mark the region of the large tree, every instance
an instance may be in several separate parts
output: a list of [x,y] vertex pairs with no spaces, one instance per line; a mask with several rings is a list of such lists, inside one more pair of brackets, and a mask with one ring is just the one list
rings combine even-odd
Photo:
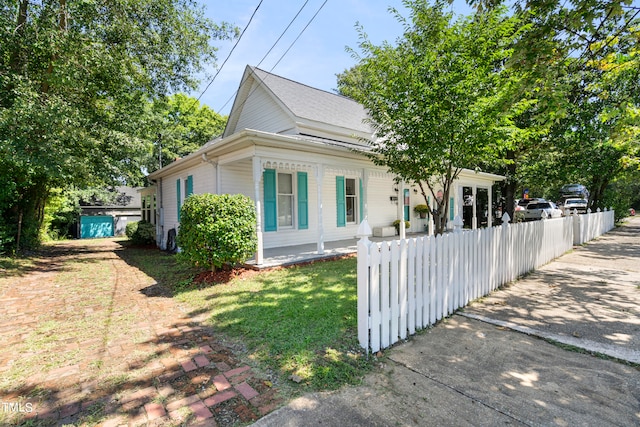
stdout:
[[[557,189],[564,183],[581,182],[591,189],[591,208],[602,207],[610,181],[638,166],[638,94],[640,90],[640,57],[638,53],[640,8],[631,0],[521,1],[512,2],[512,11],[525,26],[515,45],[509,69],[527,77],[520,80],[522,91],[535,91],[536,105],[518,118],[526,121],[525,129],[543,129],[547,132],[533,144],[518,144],[524,148],[510,152],[514,186],[518,184],[536,188],[540,196],[557,197]],[[470,0],[481,9],[493,8],[503,0]]]
[[[159,169],[160,163],[164,166],[179,158],[194,152],[207,142],[221,135],[224,130],[227,118],[217,113],[206,105],[201,105],[197,99],[180,93],[164,98],[158,99],[149,105],[147,111],[148,118],[144,132],[146,139],[154,139],[154,146],[146,166],[149,172]],[[161,155],[157,152],[161,148]]]
[[[450,189],[462,168],[475,168],[487,162],[498,141],[495,129],[502,99],[500,83],[518,27],[514,19],[506,17],[500,9],[454,20],[452,15],[445,12],[446,4],[440,1],[432,5],[422,0],[404,2],[411,12],[408,21],[395,12],[396,16],[404,26],[404,34],[395,45],[385,43],[378,47],[369,41],[362,29],[359,62],[354,68],[338,76],[338,87],[340,92],[357,100],[368,110],[376,138],[371,144],[370,158],[377,164],[385,166],[401,179],[419,185],[426,204],[430,195],[434,204],[435,233],[442,233],[446,226]],[[443,197],[437,196],[441,188]]]
[[233,36],[235,31],[225,24],[217,25],[205,18],[202,9],[192,0],[90,0],[68,2],[64,0],[0,0],[0,183],[0,247],[36,244],[49,189],[74,184],[80,187],[118,182],[135,183],[142,175],[140,167],[149,150],[149,142],[138,136],[145,104],[174,91],[195,89],[197,82],[193,77],[216,60],[212,40]]

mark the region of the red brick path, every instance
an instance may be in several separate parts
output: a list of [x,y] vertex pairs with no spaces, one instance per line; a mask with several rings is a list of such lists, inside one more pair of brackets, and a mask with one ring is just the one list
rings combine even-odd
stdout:
[[[222,426],[253,421],[276,408],[281,402],[272,383],[240,359],[233,346],[222,341],[205,324],[207,313],[188,315],[189,309],[178,303],[149,276],[117,255],[122,246],[111,240],[66,242],[49,249],[39,258],[30,273],[21,277],[9,277],[0,270],[0,387],[0,424],[20,422],[33,418],[41,424],[58,425],[80,423],[105,426],[170,425],[193,425]],[[88,263],[95,274],[81,275]]]

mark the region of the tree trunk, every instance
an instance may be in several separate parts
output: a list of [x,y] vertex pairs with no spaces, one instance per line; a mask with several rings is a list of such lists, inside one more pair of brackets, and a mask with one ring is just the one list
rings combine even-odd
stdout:
[[511,161],[507,165],[507,179],[505,185],[505,198],[506,208],[505,212],[508,213],[509,217],[511,218],[511,222],[515,222],[515,210],[516,188],[517,183],[515,178],[516,170],[515,156],[515,152],[511,150],[508,150],[506,158]]
[[[24,29],[26,25],[29,0],[21,0],[19,5],[18,14],[16,21],[16,28],[15,32],[19,39],[21,40],[24,35]],[[21,47],[19,43],[15,43],[15,48],[12,53],[11,61],[10,61],[12,69],[17,72],[22,68]]]

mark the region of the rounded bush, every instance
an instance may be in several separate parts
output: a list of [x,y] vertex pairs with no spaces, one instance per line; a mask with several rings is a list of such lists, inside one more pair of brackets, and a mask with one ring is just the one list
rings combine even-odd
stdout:
[[136,221],[132,222],[128,222],[125,227],[125,233],[127,237],[131,240],[133,240],[133,237],[138,227],[139,221]]
[[254,254],[257,248],[256,223],[256,217],[254,205],[251,199],[243,195],[229,195],[199,194],[189,196],[182,207],[180,225],[177,238],[177,242],[180,249],[179,257],[196,266],[209,267],[212,271],[225,265],[244,262]]
[[125,233],[130,240],[135,244],[152,244],[155,242],[155,238],[156,230],[154,225],[144,220],[139,221],[127,223],[125,229]]

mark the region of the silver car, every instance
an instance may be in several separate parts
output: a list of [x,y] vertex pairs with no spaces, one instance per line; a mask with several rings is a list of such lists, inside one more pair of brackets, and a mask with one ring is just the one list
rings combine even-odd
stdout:
[[537,220],[551,218],[558,218],[562,216],[562,211],[552,202],[545,201],[543,202],[537,202],[529,203],[526,208],[523,216],[525,221]]

